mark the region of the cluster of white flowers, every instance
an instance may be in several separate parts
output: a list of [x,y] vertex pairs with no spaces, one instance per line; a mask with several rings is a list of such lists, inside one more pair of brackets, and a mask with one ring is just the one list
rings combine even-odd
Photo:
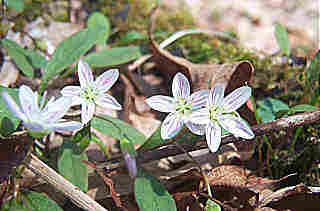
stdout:
[[[106,93],[113,85],[117,80],[119,76],[118,70],[112,69],[105,72],[94,81],[92,72],[88,64],[80,59],[78,66],[78,73],[80,84],[80,86],[68,86],[62,89],[61,94],[63,96],[56,100],[52,97],[45,105],[46,97],[46,91],[43,95],[39,107],[38,97],[38,93],[31,90],[28,86],[22,85],[19,89],[19,94],[20,108],[8,93],[4,92],[3,91],[2,96],[8,107],[11,112],[22,121],[27,130],[35,137],[41,137],[48,134],[53,131],[72,131],[80,129],[83,125],[88,123],[92,119],[96,105],[106,108],[121,110],[121,106],[115,98]],[[71,106],[81,104],[82,108],[81,117],[82,124],[75,121],[68,121],[61,119],[66,113]]]
[[[146,101],[149,106],[156,110],[169,113],[163,122],[161,128],[161,137],[164,139],[169,139],[177,135],[184,125],[192,132],[198,135],[206,135],[206,139],[210,150],[213,152],[217,151],[221,141],[221,127],[238,137],[249,139],[253,138],[254,134],[246,124],[240,117],[236,110],[246,102],[251,95],[251,88],[247,86],[240,87],[224,98],[224,91],[225,87],[221,84],[216,84],[209,90],[202,90],[191,94],[189,81],[182,73],[177,73],[173,79],[172,88],[173,97],[159,95],[150,97]],[[94,114],[97,105],[106,108],[121,110],[122,108],[115,98],[106,93],[114,84],[117,80],[119,76],[118,70],[114,69],[109,70],[100,75],[95,81],[92,72],[88,64],[80,60],[78,67],[78,73],[80,86],[70,86],[64,87],[61,91],[62,97],[56,100],[52,97],[45,105],[46,95],[44,94],[39,105],[37,92],[33,92],[30,88],[24,85],[19,88],[19,94],[20,108],[8,93],[3,92],[2,96],[8,106],[10,111],[23,121],[23,125],[30,131],[32,135],[39,137],[47,134],[53,131],[73,131],[79,129],[90,121]],[[61,120],[71,106],[81,104],[81,123],[74,121]]]
[[163,122],[161,128],[161,137],[164,139],[169,139],[177,135],[184,125],[192,132],[198,135],[206,135],[206,138],[209,149],[213,152],[217,151],[221,142],[222,127],[223,128],[233,134],[234,136],[246,139],[250,139],[254,138],[254,134],[252,131],[240,117],[240,115],[235,111],[242,106],[247,101],[251,95],[251,88],[247,86],[240,87],[225,97],[224,96],[225,87],[221,84],[216,84],[209,90],[201,90],[190,95],[190,85],[187,78],[182,73],[177,73],[173,79],[172,90],[173,97],[159,95],[150,97],[146,101],[149,106],[156,110],[169,113]]

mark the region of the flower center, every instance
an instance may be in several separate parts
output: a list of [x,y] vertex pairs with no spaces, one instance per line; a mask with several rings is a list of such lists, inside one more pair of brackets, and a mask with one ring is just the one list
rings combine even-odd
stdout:
[[185,98],[180,98],[176,103],[176,112],[184,114],[187,114],[191,112],[192,104],[184,99]]
[[90,102],[94,102],[96,97],[97,97],[99,93],[97,88],[93,86],[90,86],[86,87],[86,88],[82,90],[81,95],[84,98],[88,101]]
[[209,109],[209,116],[212,121],[217,121],[219,116],[223,113],[223,108],[222,106],[212,105]]

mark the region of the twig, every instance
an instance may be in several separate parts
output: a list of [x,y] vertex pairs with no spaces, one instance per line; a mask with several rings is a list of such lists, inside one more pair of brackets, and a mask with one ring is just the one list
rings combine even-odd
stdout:
[[[320,120],[320,109],[315,111],[307,112],[290,116],[285,118],[278,119],[258,126],[253,127],[252,130],[256,137],[262,136],[274,132],[300,126],[309,124],[314,123]],[[174,145],[170,144],[168,145],[161,146],[161,148],[148,151],[144,151],[140,153],[137,158],[137,163],[140,164],[162,159],[167,157],[174,156],[184,153],[178,148]],[[184,150],[188,152],[202,149],[207,148],[207,144],[205,138],[200,138],[195,145],[194,141],[193,144],[180,143]],[[222,137],[221,145],[243,141],[251,142],[252,141],[257,141],[258,139],[256,138],[252,140],[246,140],[235,138],[231,133]],[[108,170],[112,170],[124,166],[124,162],[114,163],[118,161],[114,160],[111,164],[107,163],[97,165],[97,168],[105,168]]]
[[70,198],[78,205],[82,208],[87,210],[90,211],[108,211],[86,194],[82,192],[79,188],[75,186],[51,168],[44,163],[34,155],[30,153],[28,158],[24,161],[24,165],[28,168],[34,173],[39,176],[57,189],[64,193],[64,194]]

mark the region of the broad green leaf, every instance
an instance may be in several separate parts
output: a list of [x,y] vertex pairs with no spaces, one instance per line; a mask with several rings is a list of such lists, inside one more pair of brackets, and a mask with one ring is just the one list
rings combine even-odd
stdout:
[[63,211],[56,202],[50,199],[44,194],[32,191],[22,191],[21,193],[21,197],[23,198],[22,202],[18,202],[16,198],[14,198],[8,201],[3,204],[2,209],[4,211],[27,211],[31,210],[36,211],[48,211],[46,210],[55,211]]
[[53,54],[51,59],[48,63],[45,69],[40,86],[40,93],[44,90],[47,84],[54,76],[58,74],[62,71],[69,65],[70,65],[76,61],[95,44],[96,44],[101,37],[101,33],[105,33],[105,29],[98,27],[92,27],[84,29],[74,34],[59,44]]
[[15,42],[11,40],[5,39],[4,39],[1,41],[4,48],[12,48],[19,52],[19,53],[24,55],[26,58],[28,63],[30,63],[33,67],[40,68],[45,68],[47,61],[45,57],[41,55],[34,51],[28,50],[21,47]]
[[135,157],[136,155],[137,157],[137,154],[133,144],[127,137],[126,139],[126,135],[122,135],[124,136],[120,139],[120,146],[122,153],[127,152],[131,154],[131,155]]
[[124,35],[123,35],[119,41],[121,43],[129,43],[134,41],[139,40],[147,39],[147,36],[141,34],[141,33],[134,30],[128,32]]
[[[32,78],[33,76],[33,68],[29,62],[24,54],[16,48],[11,45],[6,45],[10,42],[6,42],[5,40],[3,41],[2,42],[3,46],[7,49],[8,54],[14,61],[20,70],[27,76]],[[13,43],[12,40],[11,42]],[[8,39],[7,41],[9,41]]]
[[88,62],[91,67],[100,67],[113,66],[129,62],[138,58],[142,55],[138,46],[129,46],[127,47],[116,47],[109,49],[105,49],[98,52],[94,52],[87,55],[84,59],[84,61]]
[[288,38],[288,34],[286,28],[280,24],[276,23],[274,27],[275,27],[275,36],[277,41],[280,48],[286,56],[289,56],[290,54],[290,43]]
[[98,12],[93,12],[88,19],[87,23],[88,27],[88,28],[93,27],[99,26],[106,29],[105,30],[103,34],[102,32],[100,35],[101,36],[98,41],[98,42],[100,45],[104,45],[106,42],[108,38],[110,31],[110,24],[108,18],[103,15],[102,13]]
[[13,8],[17,10],[18,11],[19,11],[23,10],[24,6],[24,0],[5,0],[6,5],[10,8]]
[[87,161],[88,159],[86,154],[85,153],[81,153],[81,149],[76,145],[72,143],[72,141],[65,139],[63,144],[60,148],[60,155],[58,159],[58,169],[60,174],[62,175],[73,184],[81,189],[82,191],[87,192],[88,190],[88,167],[81,161],[83,160]]
[[145,172],[141,169],[138,169],[138,174],[135,181],[134,186],[135,199],[141,211],[177,211],[176,207],[175,202],[173,198],[159,181],[149,174]]
[[208,199],[206,203],[205,210],[206,211],[221,211],[221,207],[216,203],[212,201],[209,199]]
[[266,98],[264,99],[259,101],[256,103],[260,106],[259,107],[257,110],[258,115],[261,117],[263,123],[265,123],[276,119],[277,115],[280,111],[285,111],[285,113],[290,110],[287,104],[280,100],[275,99],[271,98]]
[[320,77],[320,51],[319,49],[313,58],[308,68],[307,67],[306,76],[306,80],[307,84],[313,88],[316,88],[312,86],[314,81],[319,81]]
[[[21,121],[17,118],[9,111],[7,106],[4,100],[0,96],[0,134],[4,136],[8,136],[10,134],[15,131],[18,126],[20,122]],[[17,103],[19,106],[18,95],[18,89],[8,88],[0,86],[0,94],[3,92],[7,92]]]
[[289,110],[289,106],[284,102],[280,100],[274,99],[269,97],[267,98],[266,98],[257,102],[258,105],[262,108],[267,109],[265,110],[270,110],[271,112],[276,113],[280,111],[281,110]]
[[146,137],[140,132],[129,124],[117,118],[115,118],[105,115],[99,115],[101,118],[94,117],[91,122],[91,126],[101,132],[115,138],[120,140],[123,136],[123,135],[127,135],[125,136],[132,141],[133,144],[137,144],[139,145],[143,144],[146,140]]
[[291,108],[290,107],[290,111],[291,113],[302,112],[315,110],[319,109],[315,106],[314,106],[306,104],[299,104],[301,105],[297,105]]

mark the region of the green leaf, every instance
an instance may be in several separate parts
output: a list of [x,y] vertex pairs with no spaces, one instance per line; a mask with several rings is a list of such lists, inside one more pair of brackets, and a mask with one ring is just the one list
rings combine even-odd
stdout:
[[87,161],[88,159],[86,154],[85,153],[81,153],[81,149],[76,145],[72,143],[72,141],[65,139],[63,144],[60,148],[60,155],[58,159],[58,167],[59,173],[60,173],[74,185],[79,187],[82,191],[87,192],[88,190],[88,167],[81,161],[83,160]]
[[274,99],[269,97],[267,98],[266,98],[257,102],[258,105],[262,108],[267,109],[265,110],[270,110],[271,112],[276,113],[282,110],[289,110],[289,106],[284,102],[280,100]]
[[55,211],[63,211],[58,205],[56,202],[50,199],[45,195],[37,192],[31,191],[23,191],[22,190],[21,195],[23,199],[22,202],[18,202],[16,198],[10,199],[12,200],[7,201],[3,204],[2,209],[4,211],[27,211],[31,210],[38,211],[48,211],[46,210]]
[[75,143],[79,143],[79,147],[81,152],[82,152],[87,148],[91,141],[90,137],[91,135],[90,124],[88,124],[80,130],[71,138],[74,144]]
[[24,0],[5,0],[6,5],[10,8],[13,8],[17,10],[18,11],[19,11],[23,10],[24,6]]
[[275,36],[277,41],[280,48],[287,57],[290,55],[290,43],[288,38],[288,34],[286,28],[280,24],[278,23],[276,23],[275,26]]
[[259,107],[257,110],[258,115],[261,117],[263,123],[265,123],[276,119],[277,115],[280,111],[285,111],[286,114],[289,110],[290,110],[287,104],[280,100],[275,99],[271,98],[266,98],[264,99],[259,101],[256,103],[260,106]]
[[290,111],[291,113],[302,112],[315,110],[319,109],[315,106],[314,106],[306,104],[299,104],[301,105],[297,105],[291,108],[290,107]]
[[[18,126],[21,120],[16,117],[9,111],[7,106],[5,102],[1,96],[0,98],[0,134],[4,136],[7,136],[15,131]],[[0,86],[0,93],[4,92],[4,91],[8,93],[17,103],[18,101],[18,89],[7,88],[5,87]]]
[[33,68],[29,62],[24,54],[19,50],[18,49],[19,46],[17,44],[16,46],[12,45],[7,45],[10,44],[16,43],[12,42],[7,42],[10,40],[3,40],[2,42],[3,46],[7,49],[8,53],[8,54],[14,61],[20,70],[27,76],[32,78],[33,76]]
[[122,153],[127,152],[131,154],[131,155],[135,157],[136,155],[137,157],[137,154],[133,144],[127,137],[126,139],[126,135],[122,135],[124,136],[120,139],[120,146]]
[[105,115],[99,115],[100,118],[94,117],[91,122],[91,126],[101,132],[115,138],[120,140],[123,137],[124,133],[129,140],[134,144],[138,144],[139,145],[143,144],[146,140],[146,137],[140,132],[129,124],[117,118],[115,118]]
[[100,27],[105,29],[103,34],[102,32],[98,41],[98,42],[100,45],[104,45],[106,42],[108,38],[110,31],[110,23],[107,17],[105,17],[102,13],[98,12],[93,12],[88,19],[87,23],[88,27],[88,28],[93,27],[99,26]]
[[92,141],[93,141],[97,144],[107,157],[110,157],[110,153],[108,152],[107,147],[102,140],[100,140],[93,132],[92,137]]
[[172,197],[164,187],[164,186],[157,181],[154,177],[140,169],[139,168],[137,177],[134,184],[134,188],[135,198],[140,209],[140,211],[164,211],[162,210],[171,211],[177,211],[176,207],[175,202]]
[[45,57],[41,55],[34,51],[28,50],[21,47],[15,42],[11,40],[5,39],[4,39],[1,41],[4,48],[9,49],[7,48],[12,48],[14,49],[21,54],[23,54],[26,58],[28,63],[30,63],[33,67],[40,68],[45,68],[47,61]]
[[221,207],[216,203],[212,201],[209,199],[208,199],[206,203],[205,210],[206,211],[221,211]]
[[313,58],[308,68],[307,67],[306,76],[306,80],[307,84],[313,88],[316,88],[312,86],[313,84],[313,82],[318,81],[320,78],[320,51],[319,49]]
[[96,44],[101,37],[101,33],[105,33],[105,29],[98,27],[92,27],[84,29],[74,34],[59,44],[53,54],[51,59],[48,63],[45,69],[40,86],[40,92],[43,92],[47,84],[54,76],[58,74],[62,71],[69,65],[70,65],[80,58],[80,56],[86,52],[95,44]]
[[119,41],[119,42],[123,44],[124,43],[128,43],[138,40],[142,40],[147,39],[147,36],[143,35],[140,33],[134,30],[128,32],[124,35],[123,35]]
[[94,52],[87,55],[84,59],[84,61],[88,62],[91,67],[100,67],[113,66],[129,62],[138,58],[142,55],[138,46],[129,46],[127,47],[116,47],[109,49],[105,49],[98,52]]

